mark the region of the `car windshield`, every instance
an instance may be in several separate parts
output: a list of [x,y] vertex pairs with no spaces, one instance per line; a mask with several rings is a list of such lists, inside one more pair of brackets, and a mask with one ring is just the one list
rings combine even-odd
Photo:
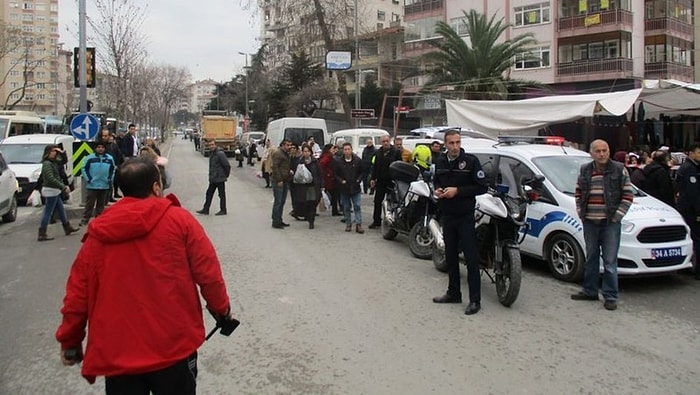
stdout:
[[44,144],[7,144],[5,145],[0,145],[0,150],[5,158],[6,162],[9,164],[36,164],[41,163],[44,149],[46,145]]

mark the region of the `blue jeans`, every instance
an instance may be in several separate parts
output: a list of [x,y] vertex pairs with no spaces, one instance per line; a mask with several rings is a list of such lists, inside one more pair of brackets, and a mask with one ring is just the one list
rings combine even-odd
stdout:
[[47,227],[49,223],[55,208],[57,211],[60,219],[63,224],[66,224],[68,221],[65,211],[64,207],[63,202],[60,195],[52,197],[45,197],[45,204],[43,213],[40,225],[40,227],[45,228]]
[[617,300],[618,296],[618,286],[617,257],[619,249],[621,236],[621,224],[604,221],[598,224],[587,220],[583,220],[584,233],[584,237],[586,245],[586,260],[584,269],[583,292],[590,296],[597,296],[599,287],[600,259],[602,255],[604,271],[602,278],[602,293],[605,300]]
[[361,202],[361,193],[357,193],[352,195],[348,194],[341,194],[341,203],[343,207],[343,211],[346,225],[352,224],[351,219],[351,203],[352,205],[352,209],[355,214],[355,223],[362,225]]
[[272,185],[273,195],[274,199],[272,211],[272,220],[273,224],[278,224],[282,223],[282,216],[287,195],[288,188],[288,184],[285,182],[282,187],[279,187],[277,182],[273,182]]

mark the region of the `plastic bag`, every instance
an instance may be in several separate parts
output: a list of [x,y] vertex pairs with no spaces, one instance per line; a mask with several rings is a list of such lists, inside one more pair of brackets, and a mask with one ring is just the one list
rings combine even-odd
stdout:
[[331,208],[331,200],[328,191],[324,190],[323,192],[322,190],[322,199],[323,205],[325,208],[327,210]]
[[295,174],[294,172],[293,182],[297,184],[308,184],[313,182],[313,177],[311,173],[304,164],[299,164],[297,167]]
[[42,205],[41,198],[41,193],[37,190],[35,189],[29,196],[27,200],[27,204],[32,206],[35,207],[39,207]]

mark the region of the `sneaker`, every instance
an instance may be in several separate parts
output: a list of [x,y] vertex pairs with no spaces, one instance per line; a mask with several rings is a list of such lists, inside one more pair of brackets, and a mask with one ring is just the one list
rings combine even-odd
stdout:
[[617,304],[615,300],[606,300],[604,303],[604,307],[606,310],[613,311],[617,309]]
[[581,301],[579,300],[591,301],[595,301],[599,300],[599,299],[598,295],[592,296],[587,294],[582,291],[579,291],[579,292],[570,296],[571,299],[574,300]]

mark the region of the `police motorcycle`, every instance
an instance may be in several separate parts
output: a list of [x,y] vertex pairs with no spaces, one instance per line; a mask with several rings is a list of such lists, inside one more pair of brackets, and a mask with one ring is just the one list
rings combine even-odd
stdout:
[[[494,188],[489,186],[488,192],[476,197],[475,212],[475,223],[478,253],[481,269],[490,279],[495,284],[499,302],[507,307],[513,304],[518,297],[521,281],[521,259],[519,245],[523,241],[527,231],[527,210],[528,204],[537,199],[537,194],[530,185],[542,182],[544,176],[538,176],[533,179],[523,181],[519,186],[519,190],[516,196],[509,195],[509,186],[500,184]],[[441,227],[438,221],[432,220],[429,225],[434,241],[432,252],[432,260],[437,270],[447,272],[447,265],[445,259],[445,247]]]
[[437,217],[437,205],[431,180],[430,165],[431,150],[426,146],[420,145],[412,152],[413,163],[398,161],[391,163],[389,170],[392,181],[392,185],[387,192],[382,205],[382,213],[381,232],[384,239],[389,240],[395,239],[399,233],[407,235],[409,239],[409,248],[413,256],[422,259],[431,259],[434,241],[432,233],[428,227],[430,221]]

